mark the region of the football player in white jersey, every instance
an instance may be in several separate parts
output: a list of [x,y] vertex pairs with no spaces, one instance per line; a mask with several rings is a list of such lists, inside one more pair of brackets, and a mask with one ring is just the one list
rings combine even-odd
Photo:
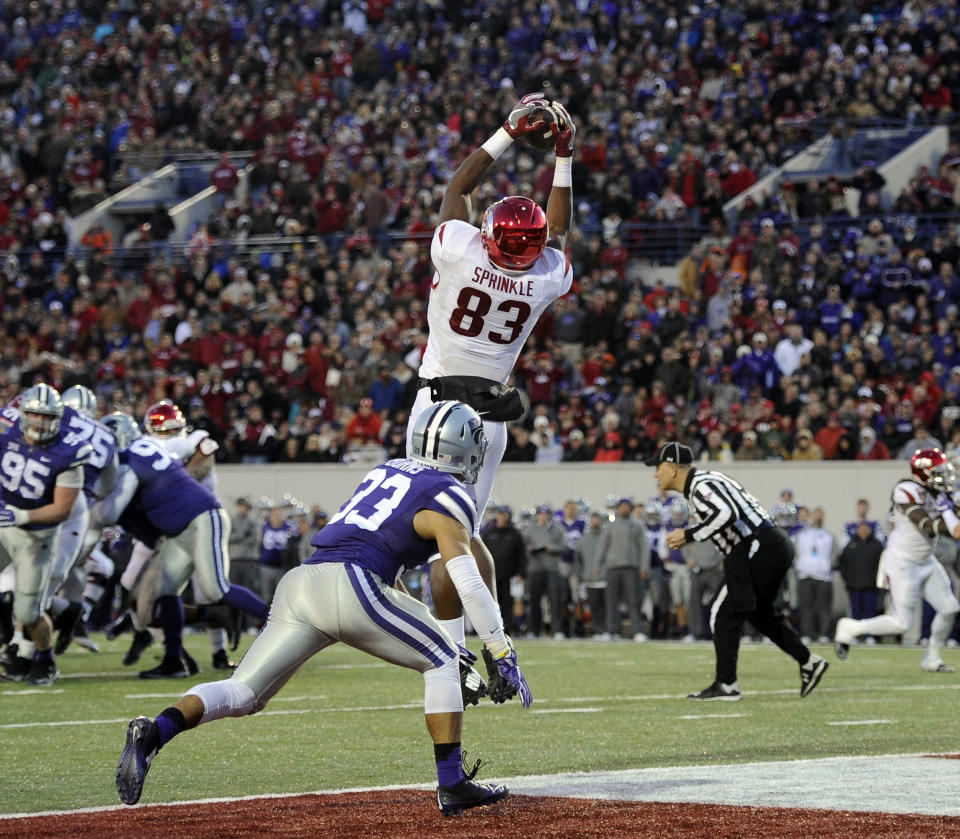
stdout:
[[898,482],[892,492],[892,513],[893,527],[881,557],[880,572],[889,584],[892,613],[861,620],[842,618],[837,623],[835,641],[838,658],[846,658],[851,643],[859,636],[905,634],[912,624],[915,611],[921,597],[935,609],[928,647],[921,664],[922,669],[931,672],[954,672],[954,668],[942,662],[941,652],[960,607],[945,569],[933,554],[933,541],[938,534],[960,540],[960,520],[953,496],[953,467],[941,450],[933,448],[916,451],[911,460],[912,477]]
[[[453,398],[473,406],[484,419],[484,431],[490,444],[475,489],[480,523],[507,443],[506,422],[520,419],[527,412],[526,396],[506,384],[526,341],[543,311],[572,288],[572,266],[563,251],[572,220],[571,168],[575,133],[574,123],[561,103],[548,101],[537,94],[524,95],[500,129],[456,169],[445,191],[431,245],[431,256],[435,269],[428,309],[429,338],[418,374],[420,387],[407,424],[407,446],[410,451],[415,421],[432,403]],[[556,154],[555,175],[545,211],[528,197],[510,196],[489,206],[479,228],[472,223],[471,195],[495,160],[516,140],[548,129],[554,134]],[[462,649],[465,641],[462,604],[441,562],[432,562],[430,582],[437,618]],[[485,581],[495,595],[493,560],[475,529],[471,545]]]

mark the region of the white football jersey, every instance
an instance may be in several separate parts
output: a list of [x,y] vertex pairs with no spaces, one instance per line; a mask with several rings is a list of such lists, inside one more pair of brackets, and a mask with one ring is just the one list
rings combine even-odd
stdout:
[[[155,438],[166,450],[186,464],[196,452],[202,441],[210,436],[206,430],[197,429],[184,436],[178,437]],[[215,466],[209,472],[199,483],[212,492],[216,494],[217,484]]]
[[912,506],[918,504],[926,510],[931,519],[939,516],[934,499],[924,486],[911,479],[905,479],[895,485],[892,495],[893,508],[892,515],[892,529],[889,535],[886,548],[898,558],[920,563],[928,562],[932,552],[933,538],[922,533],[914,522],[900,509],[898,505]]
[[431,244],[431,256],[435,269],[428,309],[429,336],[419,373],[425,379],[444,376],[477,376],[502,383],[506,382],[527,339],[541,315],[553,301],[567,293],[572,285],[572,265],[561,251],[547,246],[530,270],[524,272],[504,271],[491,262],[482,243],[479,229],[461,220],[449,220],[436,229]]

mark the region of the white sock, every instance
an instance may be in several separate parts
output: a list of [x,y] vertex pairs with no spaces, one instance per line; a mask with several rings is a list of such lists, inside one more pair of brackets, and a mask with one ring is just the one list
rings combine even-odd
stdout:
[[856,625],[854,629],[853,634],[857,637],[864,635],[884,635],[901,634],[905,632],[904,628],[891,616],[887,615],[879,616],[854,622]]
[[466,646],[465,637],[465,626],[463,616],[457,618],[448,620],[438,620],[440,624],[452,638],[454,642],[464,647]]
[[220,651],[225,650],[226,644],[226,631],[221,628],[208,628],[207,633],[208,639],[210,643],[212,652],[215,654]]
[[946,614],[936,613],[931,623],[931,628],[927,656],[931,660],[940,660],[940,653],[952,627],[957,613],[950,613]]

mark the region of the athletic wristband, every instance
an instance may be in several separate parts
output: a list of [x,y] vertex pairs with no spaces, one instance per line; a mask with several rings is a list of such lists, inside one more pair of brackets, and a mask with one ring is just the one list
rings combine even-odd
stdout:
[[494,160],[499,158],[510,146],[514,142],[514,138],[502,127],[486,141],[482,144],[481,148],[489,154]]
[[572,170],[572,157],[558,157],[556,160],[554,173],[553,186],[566,187],[568,188],[572,186],[571,172]]
[[464,610],[478,635],[496,659],[509,647],[503,629],[502,620],[498,606],[482,579],[473,556],[465,553],[445,562],[446,569],[459,594]]

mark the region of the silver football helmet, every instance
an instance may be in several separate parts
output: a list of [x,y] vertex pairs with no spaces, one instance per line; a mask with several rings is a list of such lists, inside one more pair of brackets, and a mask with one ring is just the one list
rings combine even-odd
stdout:
[[481,419],[474,409],[463,403],[448,400],[433,404],[418,416],[413,428],[410,458],[438,470],[456,475],[466,484],[475,484],[482,466],[487,445]]
[[91,419],[96,419],[98,411],[98,400],[93,391],[82,385],[74,385],[67,389],[62,396],[62,401],[64,405],[72,408],[81,414]]
[[795,526],[797,522],[797,509],[794,504],[787,502],[782,502],[773,506],[770,512],[776,525],[784,529],[789,529]]
[[128,448],[134,440],[142,436],[142,432],[134,419],[130,415],[116,411],[101,419],[102,424],[108,428],[116,437],[119,449],[124,450]]
[[670,524],[672,528],[685,528],[689,520],[690,511],[688,502],[682,498],[677,498],[669,505]]
[[18,407],[20,428],[24,438],[29,444],[40,445],[53,440],[59,432],[63,410],[63,403],[58,391],[49,385],[42,383],[31,387],[23,393]]
[[653,498],[644,503],[643,517],[646,524],[649,528],[659,528],[663,521],[664,510],[662,502],[659,499]]

